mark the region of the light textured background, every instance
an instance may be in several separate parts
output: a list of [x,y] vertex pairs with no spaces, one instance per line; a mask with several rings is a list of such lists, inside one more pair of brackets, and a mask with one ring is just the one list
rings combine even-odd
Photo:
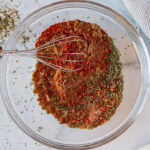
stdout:
[[[96,149],[97,150],[134,150],[143,145],[147,143],[150,143],[150,116],[149,118],[150,112],[150,93],[146,104],[140,116],[139,117],[131,127],[124,133],[119,137],[113,141],[101,147]],[[1,97],[0,98],[0,150],[52,150],[52,149],[38,143],[27,136],[19,129],[17,127],[11,120],[8,115],[4,107]],[[13,0],[13,3],[9,0],[0,0],[0,6],[4,1],[4,3],[8,3],[8,5],[12,5],[16,4],[18,7],[19,11],[21,15],[21,20],[25,17],[30,13],[36,9],[40,7],[48,4],[57,0]],[[123,0],[94,0],[94,1],[105,4],[106,5],[114,9],[124,16],[126,18],[138,29],[138,28],[134,20],[131,16],[127,9],[125,7],[122,1]]]

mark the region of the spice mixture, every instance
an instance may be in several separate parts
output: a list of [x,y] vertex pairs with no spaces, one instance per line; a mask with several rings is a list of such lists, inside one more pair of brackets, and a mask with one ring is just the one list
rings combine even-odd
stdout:
[[[81,51],[87,54],[85,60],[85,61],[71,65],[72,68],[83,66],[81,70],[73,72],[64,72],[57,70],[55,70],[37,61],[36,68],[33,74],[34,91],[38,96],[38,101],[42,108],[53,115],[60,123],[64,123],[73,128],[93,128],[103,124],[109,120],[115,112],[120,103],[122,98],[123,86],[123,77],[121,71],[122,65],[119,59],[120,55],[112,40],[105,31],[101,29],[98,25],[78,20],[73,20],[75,21],[70,21],[58,23],[49,27],[49,28],[42,32],[36,43],[36,47],[37,47],[51,40],[61,36],[77,36],[83,39],[86,42],[69,42],[62,45],[54,46],[53,51],[57,52],[64,52]],[[71,64],[63,62],[58,61],[53,62],[53,60],[46,60],[58,64],[66,66]],[[44,51],[42,51],[43,55],[48,55],[47,51],[48,52],[53,50],[48,48]],[[73,59],[70,55],[69,59]]]

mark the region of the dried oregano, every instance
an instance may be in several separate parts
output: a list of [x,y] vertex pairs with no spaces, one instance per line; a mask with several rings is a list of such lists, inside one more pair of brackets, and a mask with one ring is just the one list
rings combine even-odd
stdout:
[[5,40],[6,36],[7,38],[10,33],[10,31],[12,31],[13,30],[15,26],[18,22],[20,19],[20,17],[17,10],[13,8],[9,8],[9,7],[5,5],[4,7],[3,5],[1,9],[0,7],[0,44],[2,44]]

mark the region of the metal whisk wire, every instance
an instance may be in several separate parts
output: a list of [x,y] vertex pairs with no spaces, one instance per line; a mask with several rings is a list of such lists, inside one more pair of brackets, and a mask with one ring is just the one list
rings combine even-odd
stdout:
[[[71,52],[73,53],[63,52],[58,53],[50,52],[44,54],[49,54],[45,56],[43,53],[39,53],[39,51],[49,48],[61,45],[63,45],[70,42],[78,42],[76,41],[84,42],[84,40],[83,40],[77,36],[61,36],[56,38],[55,39],[48,42],[36,48],[34,48],[27,50],[16,50],[18,51],[10,50],[3,50],[1,46],[0,49],[0,56],[5,56],[5,55],[9,56],[12,55],[16,55],[30,57],[37,59],[40,62],[44,64],[49,66],[54,69],[59,70],[66,72],[70,72],[75,71],[82,69],[82,66],[81,66],[78,68],[72,69],[74,68],[69,68],[61,66],[58,65],[45,60],[46,59],[51,60],[68,62],[72,63],[76,63],[84,61],[83,57],[81,59],[81,57],[79,58],[79,56],[86,56],[85,55],[85,53],[81,52]],[[78,59],[73,59],[57,58],[48,56],[49,55],[53,55],[58,56],[67,55],[78,56]]]

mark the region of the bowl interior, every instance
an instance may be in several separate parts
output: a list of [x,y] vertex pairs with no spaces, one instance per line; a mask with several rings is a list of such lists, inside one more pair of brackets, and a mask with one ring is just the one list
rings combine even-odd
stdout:
[[23,128],[28,129],[35,133],[39,136],[43,137],[48,140],[61,143],[70,144],[83,144],[103,139],[119,129],[122,125],[130,116],[136,105],[141,83],[141,69],[138,55],[136,46],[130,37],[128,32],[122,27],[113,19],[102,11],[89,8],[77,8],[54,9],[48,9],[44,12],[40,11],[33,17],[25,21],[23,25],[18,27],[18,29],[7,46],[6,45],[7,49],[25,49],[23,42],[23,36],[27,36],[30,37],[28,42],[24,45],[29,48],[33,47],[36,40],[40,33],[51,25],[56,24],[54,23],[70,20],[79,19],[84,21],[98,24],[99,26],[107,32],[109,36],[113,38],[115,44],[120,51],[121,57],[121,62],[123,63],[124,89],[122,102],[114,116],[111,119],[111,120],[103,125],[91,130],[81,129],[75,129],[69,128],[65,125],[59,124],[53,116],[49,114],[49,115],[43,110],[41,108],[36,100],[37,96],[33,94],[32,75],[35,68],[36,60],[31,58],[16,56],[9,57],[6,66],[6,70],[5,74],[6,78],[6,84],[8,99],[10,103],[10,107],[15,111],[17,115],[23,122]]

